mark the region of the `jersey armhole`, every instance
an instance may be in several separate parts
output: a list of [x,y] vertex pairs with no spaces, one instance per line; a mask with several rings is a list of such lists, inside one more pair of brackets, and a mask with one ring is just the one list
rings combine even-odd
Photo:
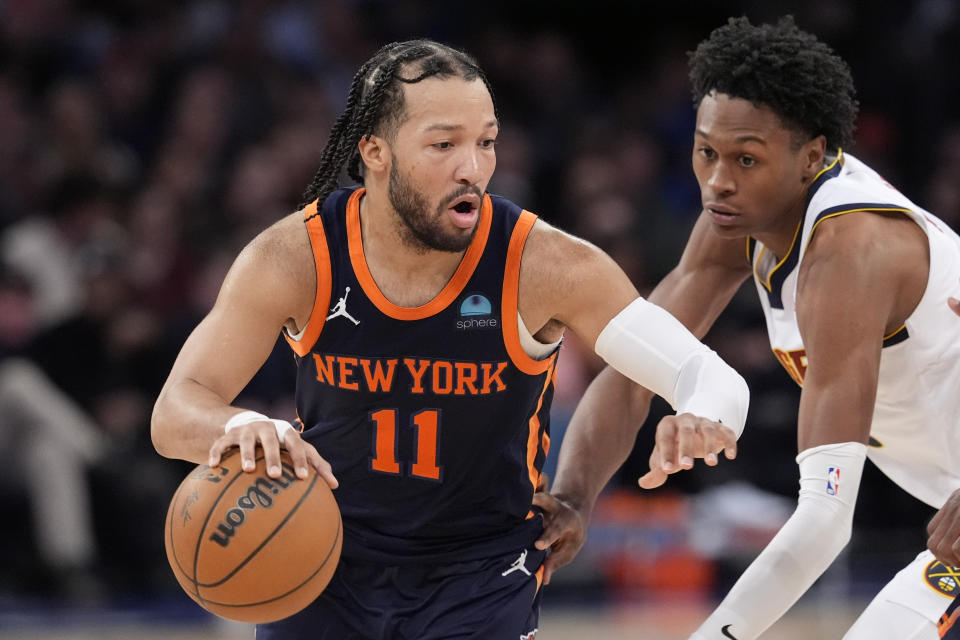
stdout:
[[536,360],[528,355],[521,344],[518,319],[518,300],[520,267],[525,241],[538,217],[533,213],[523,210],[512,232],[507,253],[502,294],[502,335],[507,352],[513,364],[521,371],[529,375],[538,375],[547,371],[555,358],[555,353],[542,360]]
[[307,229],[314,259],[317,284],[313,308],[306,324],[297,336],[291,336],[285,328],[283,334],[287,342],[296,355],[302,357],[309,353],[319,337],[324,325],[332,288],[330,255],[322,218],[317,211],[317,200],[304,209],[304,223]]

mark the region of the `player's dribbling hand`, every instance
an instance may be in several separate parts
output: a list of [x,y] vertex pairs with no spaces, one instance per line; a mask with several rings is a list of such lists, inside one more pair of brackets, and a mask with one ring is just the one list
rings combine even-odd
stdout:
[[652,489],[663,485],[668,476],[682,470],[691,469],[696,458],[702,458],[708,466],[718,465],[718,454],[723,451],[727,459],[735,459],[737,451],[736,435],[729,427],[688,413],[663,417],[657,427],[654,449],[650,457],[650,471],[638,480],[639,486],[646,489]]
[[957,489],[950,497],[929,523],[927,527],[928,537],[927,547],[941,563],[947,566],[956,567],[960,566],[960,489]]
[[551,552],[544,561],[543,583],[548,585],[554,571],[570,562],[581,548],[586,538],[586,520],[574,506],[559,496],[538,489],[533,498],[533,504],[543,510],[544,522],[544,529],[539,538],[535,543],[535,547],[541,550],[550,548]]
[[223,453],[235,446],[240,448],[241,464],[244,472],[253,472],[256,467],[256,450],[258,446],[262,447],[268,476],[272,478],[279,478],[281,474],[280,448],[285,449],[289,454],[298,477],[304,479],[308,474],[308,466],[313,467],[319,476],[325,480],[332,490],[338,487],[338,482],[334,476],[330,465],[317,451],[314,446],[304,441],[296,431],[288,429],[281,444],[273,421],[256,421],[232,429],[217,439],[210,448],[208,465],[212,467],[219,465]]

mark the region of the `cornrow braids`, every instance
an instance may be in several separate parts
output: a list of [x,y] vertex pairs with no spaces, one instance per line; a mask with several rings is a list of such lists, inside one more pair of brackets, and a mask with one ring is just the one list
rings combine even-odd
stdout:
[[[335,121],[321,155],[320,164],[310,184],[305,191],[299,209],[317,200],[318,212],[329,194],[338,188],[340,174],[345,168],[349,177],[359,183],[363,182],[358,144],[361,138],[373,135],[389,136],[402,124],[404,116],[404,99],[403,84],[413,84],[434,76],[442,78],[459,77],[467,81],[481,78],[493,101],[494,94],[487,77],[474,58],[463,52],[430,40],[415,40],[388,44],[362,65],[353,78],[344,110]],[[499,117],[494,100],[494,113],[499,121]],[[417,75],[407,75],[411,71]]]
[[858,106],[849,66],[827,45],[811,34],[800,30],[791,16],[784,16],[776,24],[752,25],[746,17],[730,18],[727,24],[716,29],[689,56],[690,77],[695,108],[712,91],[748,100],[755,105],[766,105],[776,112],[784,123],[809,139],[824,134],[829,150],[848,146],[852,142]]

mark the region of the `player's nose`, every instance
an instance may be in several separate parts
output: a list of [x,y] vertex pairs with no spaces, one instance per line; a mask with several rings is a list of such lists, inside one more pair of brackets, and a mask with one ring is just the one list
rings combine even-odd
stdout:
[[716,162],[710,168],[705,185],[713,194],[722,194],[731,193],[736,190],[736,183],[733,174],[723,162]]
[[483,166],[476,149],[465,149],[459,158],[455,171],[454,179],[459,183],[472,185],[481,182],[483,175]]

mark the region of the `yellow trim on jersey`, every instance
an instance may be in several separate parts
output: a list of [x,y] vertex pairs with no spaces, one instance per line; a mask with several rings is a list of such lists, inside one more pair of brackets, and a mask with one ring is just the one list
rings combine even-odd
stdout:
[[[798,237],[804,224],[804,220],[802,217],[798,224],[792,241],[790,247],[781,260],[769,271],[765,280],[754,270],[757,279],[767,290],[772,292],[772,287],[770,283],[772,276],[786,261],[792,253]],[[759,266],[759,261],[766,247],[764,246],[757,258],[757,266]]]
[[894,212],[908,214],[913,211],[911,209],[895,207],[872,207],[862,208],[863,207],[835,212],[819,219],[814,224],[806,241],[808,246],[813,237],[816,229],[819,224],[825,220],[845,214],[857,212]]
[[745,239],[745,251],[746,255],[747,263],[752,265],[751,253],[750,246],[750,241],[751,239],[749,235]]
[[843,152],[842,148],[838,148],[837,156],[829,165],[819,171],[815,176],[811,183],[811,184],[815,183],[818,178],[822,175],[833,168],[838,162],[843,166]]
[[889,334],[883,337],[883,341],[885,341],[895,336],[901,332],[902,331],[906,329],[906,324],[904,324]]
[[[798,237],[805,221],[805,216],[799,222],[789,249],[779,262],[769,271],[765,280],[754,270],[758,281],[769,291],[773,291],[770,283],[772,276],[784,263],[792,253]],[[819,171],[814,178],[811,184],[815,183],[820,176],[832,169],[838,162],[842,164],[843,153],[842,148],[838,148],[837,157],[828,165]],[[758,266],[765,246],[761,251],[756,260]]]

